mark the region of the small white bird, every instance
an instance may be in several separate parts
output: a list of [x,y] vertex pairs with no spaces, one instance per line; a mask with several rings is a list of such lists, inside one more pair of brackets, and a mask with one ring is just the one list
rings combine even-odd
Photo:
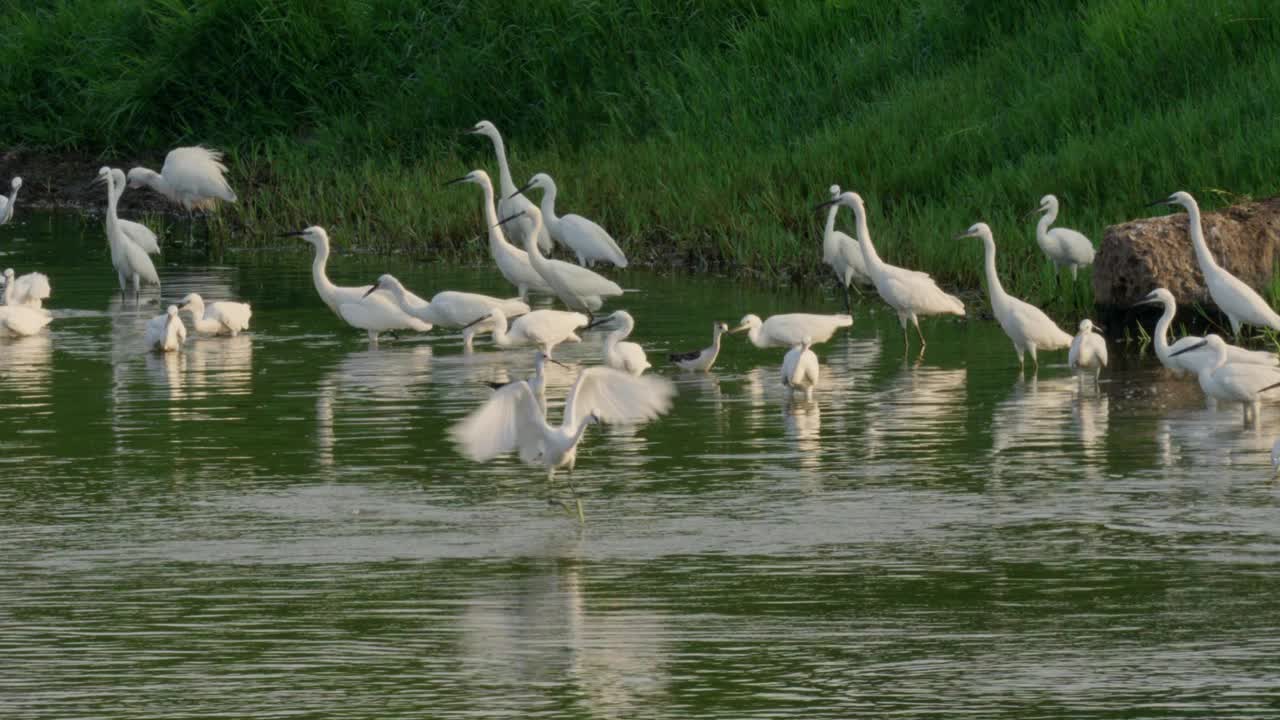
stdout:
[[8,334],[15,336],[29,336],[37,333],[51,322],[52,316],[46,311],[20,305],[11,306],[5,305],[0,307],[0,327]]
[[543,190],[540,207],[545,225],[552,239],[576,254],[580,265],[590,267],[595,261],[608,262],[619,268],[627,268],[627,259],[614,240],[600,225],[584,217],[574,214],[558,216],[555,211],[557,187],[551,176],[545,173],[538,173],[525,185],[516,192],[525,196],[530,189],[538,188]]
[[[1156,325],[1153,341],[1156,354],[1161,363],[1177,375],[1190,374],[1198,376],[1200,370],[1212,361],[1212,354],[1205,348],[1173,357],[1173,353],[1186,349],[1200,342],[1203,338],[1196,336],[1184,336],[1171,345],[1168,340],[1170,327],[1176,313],[1177,302],[1171,292],[1164,288],[1157,288],[1134,305],[1160,304],[1164,310]],[[1280,356],[1273,352],[1249,350],[1228,344],[1228,362],[1274,366],[1280,365]]]
[[567,467],[570,472],[569,486],[575,501],[580,522],[584,520],[581,502],[571,478],[576,459],[576,450],[587,427],[600,422],[638,424],[654,419],[670,410],[676,387],[668,380],[654,376],[635,377],[611,368],[594,367],[582,370],[566,398],[561,426],[553,426],[548,423],[528,382],[518,380],[496,391],[486,403],[453,426],[449,432],[462,454],[476,462],[484,462],[516,450],[524,463],[546,467],[548,484],[552,483],[556,468]]
[[1217,264],[1207,246],[1204,236],[1198,204],[1190,194],[1180,191],[1163,200],[1154,202],[1149,205],[1169,204],[1182,206],[1188,212],[1189,232],[1197,260],[1211,297],[1216,305],[1228,316],[1235,336],[1239,337],[1242,326],[1246,324],[1280,331],[1280,317],[1253,288]]
[[129,188],[148,187],[189,211],[214,209],[219,201],[236,202],[237,196],[225,179],[226,167],[222,162],[222,153],[199,146],[176,148],[168,153],[160,173],[141,167],[132,168],[127,175]]
[[[119,217],[117,212],[115,219],[116,224],[126,237],[144,250],[148,255],[158,255],[160,251],[157,235],[149,228],[143,224]],[[124,193],[127,185],[125,172],[118,168],[110,168],[112,183],[110,190],[114,194],[117,204]],[[100,176],[98,181],[102,182],[106,179]]]
[[4,285],[3,300],[4,304],[10,306],[24,306],[36,309],[42,309],[43,301],[51,297],[51,287],[47,276],[38,272],[28,273],[16,278],[13,268],[8,268],[3,271],[3,281]]
[[532,266],[527,252],[509,242],[504,234],[495,205],[494,190],[489,175],[482,170],[475,170],[468,174],[445,183],[447,185],[464,182],[479,185],[483,194],[490,253],[502,276],[516,287],[520,299],[525,301],[530,291],[552,294],[551,288],[542,277]]
[[99,180],[106,183],[108,199],[105,227],[113,266],[117,273],[122,295],[131,282],[135,294],[140,293],[142,283],[160,286],[160,281],[153,262],[148,255],[148,250],[137,243],[127,231],[128,226],[117,217],[117,203],[124,191],[117,192],[116,176],[109,167],[104,166],[98,171]]
[[511,347],[529,345],[536,345],[548,358],[552,358],[552,350],[562,342],[581,342],[576,330],[586,327],[590,321],[587,316],[579,313],[551,310],[537,310],[518,317],[509,326],[506,314],[500,309],[494,309],[472,322],[476,324],[490,319],[493,325],[492,334],[494,343],[500,347]]
[[895,309],[904,333],[904,342],[909,348],[908,322],[913,324],[921,341],[922,353],[926,343],[919,326],[918,316],[922,315],[951,314],[965,317],[965,307],[960,299],[942,291],[927,273],[893,266],[883,262],[879,257],[870,239],[867,223],[865,206],[862,199],[857,193],[846,192],[818,207],[834,204],[848,206],[855,215],[857,237],[867,271],[873,280],[878,293],[885,302]]
[[22,177],[14,177],[11,182],[11,194],[6,198],[0,194],[0,225],[6,224],[13,218],[16,205],[17,194],[23,183]]
[[1000,282],[995,265],[995,243],[989,226],[985,223],[978,222],[956,238],[979,237],[984,243],[984,260],[989,296],[993,312],[998,322],[1013,344],[1018,357],[1020,368],[1024,367],[1024,353],[1029,353],[1033,364],[1038,368],[1037,350],[1052,350],[1067,349],[1071,344],[1073,337],[1061,329],[1040,309],[1005,292]]
[[169,305],[165,314],[154,317],[148,321],[145,332],[144,340],[148,349],[158,352],[170,352],[178,350],[187,338],[187,330],[180,318],[177,305]]
[[1202,347],[1208,347],[1214,359],[1201,369],[1198,377],[1200,385],[1206,395],[1218,401],[1243,403],[1244,422],[1248,424],[1251,418],[1256,420],[1260,407],[1261,393],[1280,386],[1280,369],[1261,365],[1228,363],[1227,343],[1217,334],[1210,334],[1198,343],[1186,349],[1174,352],[1175,356],[1195,351]]
[[1027,214],[1030,215],[1039,212],[1044,213],[1037,225],[1036,236],[1037,244],[1058,269],[1069,268],[1074,282],[1077,278],[1078,268],[1091,265],[1094,260],[1095,252],[1092,242],[1080,232],[1066,228],[1049,228],[1057,217],[1059,210],[1059,202],[1055,195],[1049,194],[1042,197],[1038,207]]
[[[568,370],[568,366],[556,360],[549,358],[540,350],[534,350],[534,372],[526,381],[529,385],[537,400],[542,413],[546,414],[546,374],[545,363],[550,362]],[[519,381],[499,382],[487,381],[486,384],[493,389],[497,390]]]
[[668,360],[684,370],[695,371],[707,371],[711,369],[717,359],[721,346],[722,336],[729,331],[728,324],[716,320],[713,324],[713,337],[711,346],[700,350],[668,354]]
[[[623,292],[621,286],[589,269],[560,260],[544,258],[534,240],[535,235],[526,235],[525,247],[530,263],[558,298],[570,309],[590,314],[602,307],[605,297],[620,296]],[[536,230],[543,227],[541,211],[533,206],[521,212],[533,218]],[[500,224],[510,223],[516,216],[501,219]]]
[[[393,332],[399,330],[429,331],[432,326],[405,312],[389,297],[384,294],[368,294],[373,286],[345,287],[334,285],[327,276],[327,262],[330,252],[330,242],[326,232],[321,226],[311,226],[303,230],[284,233],[284,237],[297,237],[311,244],[314,250],[312,269],[313,284],[322,301],[337,315],[354,327],[365,330],[371,344],[376,346],[378,335],[383,332]],[[414,296],[417,302],[426,302]]]
[[1098,383],[1101,370],[1108,365],[1108,353],[1105,340],[1089,319],[1083,319],[1079,325],[1079,332],[1072,340],[1068,354],[1069,365],[1072,370],[1093,370],[1095,385]]
[[179,310],[189,311],[193,318],[193,328],[195,332],[214,335],[228,334],[234,337],[243,331],[248,329],[252,313],[250,304],[227,301],[215,301],[206,305],[202,297],[196,293],[190,293],[180,301]]
[[852,326],[853,318],[849,315],[827,315],[798,313],[773,315],[762,322],[758,315],[750,314],[744,316],[738,326],[728,332],[733,333],[746,331],[751,342],[758,348],[781,347],[790,347],[801,344],[807,336],[812,344],[823,343],[830,339],[838,329]]
[[451,291],[438,292],[429,302],[408,291],[400,281],[391,274],[383,274],[365,295],[381,290],[389,293],[403,311],[431,325],[453,329],[463,329],[464,349],[472,350],[474,335],[492,331],[492,322],[473,323],[475,318],[485,315],[492,310],[499,309],[509,318],[530,312],[530,306],[518,299],[501,299],[479,294]]
[[[528,198],[518,193],[510,171],[503,138],[492,122],[483,119],[467,132],[487,137],[492,141],[499,166],[499,177],[501,196],[497,203],[497,210],[501,217],[510,217],[535,206]],[[519,247],[523,247],[526,236],[536,233],[541,252],[550,252],[553,246],[551,237],[546,227],[539,229],[535,228],[531,217],[522,215],[520,220],[509,229],[513,242]]]
[[[840,207],[839,203],[832,203],[829,207],[823,235],[823,262],[828,264],[833,270],[839,284],[843,288],[847,312],[851,312],[851,300],[848,288],[855,282],[862,284],[873,284],[873,280],[868,272],[862,251],[857,241],[848,235],[835,229],[835,223]],[[831,200],[837,200],[841,194],[840,185],[831,185],[829,191]]]
[[604,363],[609,367],[627,372],[634,376],[638,376],[651,366],[642,347],[636,343],[623,341],[631,334],[635,324],[633,317],[628,312],[620,310],[611,314],[610,319],[619,323],[619,327],[607,335],[604,342]]
[[799,391],[804,393],[806,400],[811,400],[815,389],[819,381],[819,363],[816,354],[811,351],[812,339],[806,336],[800,344],[793,346],[784,356],[781,371],[782,384],[792,393]]

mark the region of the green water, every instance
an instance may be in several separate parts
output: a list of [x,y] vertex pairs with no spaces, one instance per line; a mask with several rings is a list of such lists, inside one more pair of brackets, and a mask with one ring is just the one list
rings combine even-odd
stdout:
[[[989,718],[1274,717],[1280,692],[1280,492],[1267,458],[1280,410],[1265,406],[1260,430],[1242,428],[1237,408],[1207,411],[1193,382],[1164,378],[1147,359],[1131,356],[1085,391],[1066,372],[1064,353],[1048,354],[1038,376],[1019,377],[1012,349],[990,321],[928,321],[929,349],[923,363],[905,362],[896,320],[868,297],[852,331],[819,348],[824,376],[814,404],[790,404],[776,380],[781,355],[730,338],[712,375],[671,375],[681,391],[671,415],[643,428],[593,427],[579,454],[577,480],[587,508],[585,527],[544,502],[541,472],[506,459],[482,467],[463,460],[446,441],[446,429],[489,395],[483,381],[523,376],[532,364],[528,351],[496,351],[484,340],[467,356],[455,334],[405,335],[372,351],[317,300],[302,243],[271,253],[204,255],[168,246],[161,269],[166,303],[190,291],[253,303],[253,331],[244,337],[197,339],[164,358],[144,352],[142,324],[160,311],[154,293],[139,307],[119,299],[99,222],[28,213],[0,230],[0,264],[51,275],[55,321],[45,336],[0,342],[0,718],[34,718],[887,717]],[[713,319],[839,307],[834,297],[739,289],[731,279],[620,273],[640,341],[658,366],[666,352],[705,346]],[[364,285],[388,267],[424,296],[446,288],[508,295],[496,271],[429,266],[342,254],[330,261],[335,282]],[[563,361],[597,362],[602,336],[556,351]],[[562,395],[572,374],[551,365],[550,397]]]

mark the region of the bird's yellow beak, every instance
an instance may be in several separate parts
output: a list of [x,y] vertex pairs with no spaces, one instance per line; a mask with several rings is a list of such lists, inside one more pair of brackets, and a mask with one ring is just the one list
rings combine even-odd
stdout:
[[747,330],[750,326],[747,324],[742,324],[738,326],[727,331],[731,334],[735,334]]

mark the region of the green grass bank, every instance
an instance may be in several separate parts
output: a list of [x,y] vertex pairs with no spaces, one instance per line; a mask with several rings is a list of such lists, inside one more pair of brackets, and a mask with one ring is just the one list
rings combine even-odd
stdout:
[[[1144,202],[1186,188],[1211,209],[1241,195],[1273,195],[1280,183],[1280,4],[1268,0],[1016,2],[985,0],[919,0],[899,2],[559,0],[542,3],[234,0],[64,0],[55,3],[7,1],[0,36],[0,138],[21,147],[111,156],[200,142],[227,150],[241,202],[224,216],[254,242],[268,242],[275,229],[325,223],[340,244],[453,258],[480,257],[479,193],[471,186],[442,188],[442,182],[479,166],[497,172],[489,142],[459,132],[484,118],[503,130],[518,179],[546,170],[558,179],[561,208],[597,219],[638,262],[746,268],[770,283],[813,278],[820,268],[820,218],[812,209],[833,182],[860,191],[868,201],[872,234],[886,260],[929,270],[951,287],[980,288],[980,244],[951,237],[981,218],[994,227],[1009,290],[1046,298],[1054,275],[1033,242],[1034,221],[1019,218],[1049,191],[1062,200],[1062,222],[1100,241],[1104,226],[1143,214]],[[1084,281],[1071,304],[1091,303]]]

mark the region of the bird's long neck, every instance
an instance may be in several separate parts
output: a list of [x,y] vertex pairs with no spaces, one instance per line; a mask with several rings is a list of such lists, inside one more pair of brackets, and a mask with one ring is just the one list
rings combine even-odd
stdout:
[[871,241],[864,209],[855,208],[855,222],[857,239],[864,256],[868,269],[881,267],[883,264]]
[[993,307],[998,304],[1003,304],[1007,297],[1001,283],[996,269],[995,256],[996,250],[994,240],[989,236],[984,236],[984,264],[988,285],[989,294]]
[[757,326],[749,329],[748,332],[748,339],[757,347],[763,347],[762,342],[762,326]]
[[484,211],[488,228],[490,248],[495,255],[509,244],[501,227],[498,223],[494,189],[491,182],[483,180],[480,184],[484,197]]
[[575,428],[572,429],[571,441],[569,445],[570,448],[576,447],[581,440],[587,428],[590,424],[591,416],[589,415],[580,420]]
[[505,144],[500,134],[495,131],[491,138],[494,146],[499,168],[499,178],[501,191],[504,197],[510,196],[516,192],[516,188],[511,175],[505,149]]
[[828,210],[823,236],[825,254],[829,256],[831,253],[831,246],[835,227],[835,223],[839,208],[839,204],[834,204]]
[[1217,264],[1207,246],[1203,232],[1200,212],[1198,206],[1193,203],[1187,209],[1190,236],[1197,259],[1202,268],[1218,268]]
[[336,287],[327,276],[327,262],[330,251],[327,241],[314,244],[314,255],[312,267],[313,283],[318,293],[324,301],[332,307],[333,303],[332,299],[336,291]]
[[540,202],[540,208],[545,223],[554,223],[560,218],[555,212],[555,203],[557,195],[557,188],[554,183],[550,183],[544,188],[543,195]]
[[1037,225],[1037,243],[1042,247],[1046,244],[1048,231],[1055,219],[1058,213],[1057,209],[1051,207],[1040,219]]
[[1162,303],[1163,307],[1163,312],[1156,324],[1154,342],[1156,349],[1158,355],[1167,355],[1169,350],[1168,335],[1171,324],[1176,312],[1176,304],[1172,302]]
[[496,345],[504,347],[509,346],[511,342],[508,336],[508,322],[505,316],[497,315],[492,318],[493,324],[491,335],[492,340]]
[[16,292],[13,278],[6,278],[2,297],[5,306],[12,306],[14,303],[14,296]]
[[526,233],[523,239],[525,248],[532,266],[541,274],[543,268],[547,267],[547,260],[541,253],[538,243],[538,237],[544,224],[539,219],[535,224],[532,232]]
[[168,181],[160,174],[147,168],[142,175],[143,182],[156,191],[172,200],[175,196],[172,188]]
[[12,187],[12,189],[8,199],[8,212],[12,212],[19,190],[19,187]]

